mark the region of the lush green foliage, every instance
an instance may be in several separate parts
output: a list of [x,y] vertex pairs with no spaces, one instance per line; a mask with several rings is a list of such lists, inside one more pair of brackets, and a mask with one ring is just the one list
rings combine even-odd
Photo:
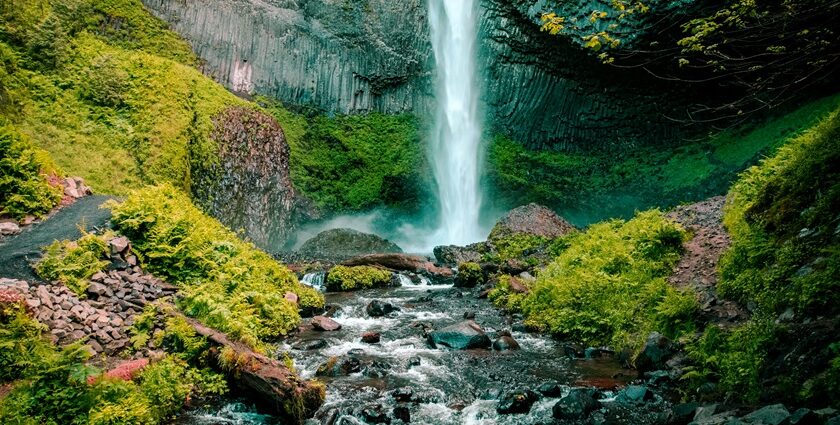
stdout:
[[64,284],[79,296],[84,296],[86,290],[89,285],[89,280],[95,273],[104,269],[110,263],[107,259],[109,253],[106,241],[107,235],[99,235],[87,233],[76,241],[56,241],[45,248],[43,258],[34,266],[40,277],[48,281],[58,281]]
[[158,20],[149,14],[138,0],[14,0],[9,7],[0,8],[0,66],[0,86],[10,107],[0,110],[9,119],[38,146],[48,151],[59,166],[69,174],[82,176],[97,192],[122,193],[144,182],[170,182],[187,190],[190,186],[190,160],[214,161],[215,145],[210,139],[213,116],[229,105],[246,104],[190,66],[197,62],[188,45]]
[[291,151],[290,169],[294,185],[320,207],[334,211],[361,211],[384,205],[406,209],[417,209],[426,198],[429,171],[421,141],[419,123],[413,115],[387,115],[376,113],[347,116],[328,116],[316,113],[302,114],[291,112],[275,102],[263,99],[259,102],[282,123]]
[[485,279],[484,274],[479,264],[474,262],[464,262],[457,265],[458,272],[456,276],[456,282],[458,282],[465,287],[472,287],[483,284]]
[[87,378],[97,376],[98,370],[85,365],[89,355],[80,342],[60,349],[56,347],[42,333],[47,329],[29,317],[22,304],[4,304],[0,315],[0,384],[15,381],[12,391],[0,400],[0,420],[4,423],[77,424],[155,424],[164,421],[179,410],[190,395],[199,396],[223,393],[225,389],[222,376],[208,371],[191,368],[182,360],[168,356],[150,365],[140,373],[135,382],[116,380],[109,378],[94,378],[92,385]]
[[[817,340],[804,342],[799,339],[812,336],[798,332],[786,324],[773,324],[779,313],[789,309],[797,318],[837,317],[838,307],[835,301],[840,293],[840,238],[837,233],[837,212],[840,206],[840,113],[836,112],[780,149],[776,155],[747,170],[729,192],[724,222],[732,238],[732,245],[720,262],[721,279],[718,284],[719,293],[742,303],[755,305],[756,314],[751,321],[732,330],[707,329],[703,337],[688,347],[695,364],[685,378],[696,384],[708,379],[718,382],[719,390],[736,399],[753,402],[771,390],[796,403],[814,400],[836,402],[838,396],[831,390],[840,387],[836,364],[836,340]],[[773,386],[764,384],[767,374],[779,374],[778,368],[768,362],[789,346],[809,345],[816,359],[825,359],[806,368],[785,370],[785,379]]]
[[656,330],[672,337],[692,328],[696,304],[692,294],[683,293],[670,286],[666,280],[680,256],[683,242],[687,235],[681,227],[667,219],[658,210],[640,213],[630,221],[614,220],[593,225],[587,231],[570,235],[567,240],[568,246],[539,276],[528,296],[524,300],[504,301],[509,305],[521,304],[527,323],[531,326],[587,344],[637,347],[650,332]]
[[[507,275],[503,275],[498,278],[498,282],[488,294],[488,299],[496,306],[505,310],[512,311],[521,311],[523,306],[523,302],[526,298],[528,294],[513,291],[510,284],[513,277]],[[519,281],[525,286],[526,282]]]
[[323,297],[313,289],[300,284],[292,273],[266,253],[243,241],[217,221],[198,210],[186,196],[172,186],[164,185],[145,188],[134,192],[121,204],[111,204],[114,227],[130,239],[145,269],[181,287],[183,293],[178,305],[186,314],[253,346],[259,346],[260,342],[277,338],[295,328],[300,319],[296,305],[284,299],[285,292],[297,293],[301,307],[323,306]]
[[29,140],[9,125],[3,125],[0,119],[0,215],[7,215],[20,220],[27,215],[42,216],[55,207],[62,197],[62,188],[50,185],[45,175],[53,170],[51,165],[44,152],[34,148]]
[[[565,217],[580,225],[617,216],[628,216],[637,210],[695,200],[724,192],[740,171],[776,149],[802,129],[809,127],[840,105],[840,96],[831,96],[808,103],[786,114],[768,119],[764,122],[716,133],[707,139],[684,145],[634,148],[632,152],[597,152],[571,153],[529,150],[518,143],[503,137],[496,137],[488,149],[488,175],[490,184],[499,199],[506,204],[517,205],[535,202],[563,211]],[[589,212],[583,218],[575,214],[581,210]]]
[[351,267],[338,265],[332,268],[328,271],[325,282],[328,290],[333,291],[348,291],[387,286],[391,280],[391,272],[370,266],[353,266]]

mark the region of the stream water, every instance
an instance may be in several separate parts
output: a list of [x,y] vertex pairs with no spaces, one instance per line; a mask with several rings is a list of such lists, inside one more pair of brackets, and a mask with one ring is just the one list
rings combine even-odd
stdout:
[[[400,275],[403,286],[348,293],[326,293],[329,315],[343,326],[336,332],[318,332],[308,326],[282,344],[278,354],[282,359],[284,351],[293,359],[295,367],[303,378],[315,378],[318,367],[334,356],[347,370],[339,376],[318,376],[327,386],[327,401],[311,421],[315,424],[354,424],[377,423],[378,417],[406,415],[415,424],[539,424],[552,422],[552,407],[560,397],[542,397],[527,414],[497,414],[496,409],[499,399],[508,391],[520,388],[536,390],[541,384],[558,383],[565,392],[569,387],[597,385],[607,389],[624,384],[633,372],[620,370],[614,360],[604,359],[573,360],[564,355],[561,344],[547,337],[523,332],[517,319],[502,315],[485,300],[477,297],[477,291],[432,284],[426,279],[416,275]],[[522,349],[516,351],[470,350],[460,351],[431,348],[424,337],[424,329],[437,329],[463,321],[465,312],[470,312],[493,340],[500,330],[510,330]],[[219,423],[252,424],[272,423],[272,418],[260,415],[246,402],[233,400],[206,410],[192,411],[180,421],[187,424],[215,424]],[[400,309],[383,317],[371,317],[366,311],[366,305],[375,300],[392,304]],[[370,344],[361,341],[362,333],[372,331],[381,333],[380,343]],[[317,287],[322,283],[323,274],[309,274],[302,281]],[[407,401],[396,401],[394,395],[407,392]]]

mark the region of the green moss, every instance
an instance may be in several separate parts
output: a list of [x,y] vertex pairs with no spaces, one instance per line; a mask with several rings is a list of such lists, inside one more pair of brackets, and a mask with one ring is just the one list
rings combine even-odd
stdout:
[[464,287],[474,287],[484,283],[485,277],[480,265],[474,262],[464,262],[459,264],[457,268],[458,272],[456,276],[456,285]]
[[293,273],[264,252],[241,240],[231,231],[196,208],[185,195],[171,186],[165,185],[144,188],[133,193],[123,203],[111,205],[113,213],[112,221],[116,229],[129,238],[145,269],[181,287],[182,295],[178,305],[186,314],[253,346],[260,347],[262,343],[284,335],[296,327],[300,319],[295,305],[284,299],[285,292],[297,293],[301,307],[323,307],[323,298],[312,289],[299,283]]
[[103,270],[110,263],[107,259],[109,253],[106,240],[110,235],[99,235],[87,233],[76,241],[56,241],[45,248],[43,257],[35,266],[35,270],[42,279],[49,281],[58,281],[64,284],[80,297],[84,297],[86,290],[90,283],[89,279],[96,273]]
[[410,115],[387,115],[376,113],[346,116],[327,116],[317,113],[301,114],[292,112],[275,102],[262,98],[260,102],[283,126],[291,151],[290,169],[293,183],[310,199],[320,207],[332,211],[361,211],[384,205],[416,211],[427,197],[430,171],[425,158],[418,119]]
[[374,267],[368,266],[335,266],[328,271],[326,278],[326,285],[328,290],[333,291],[348,291],[378,287],[383,287],[389,285],[391,280],[391,272]]
[[692,201],[723,192],[736,179],[739,172],[779,146],[829,113],[840,104],[840,94],[807,103],[787,113],[742,127],[715,133],[701,140],[653,147],[636,147],[632,150],[603,152],[559,152],[530,150],[504,136],[497,136],[488,147],[488,173],[489,183],[497,193],[497,197],[503,204],[518,205],[535,202],[561,210],[587,210],[596,212],[576,221],[583,224],[609,217],[629,215],[634,209],[639,210],[653,206],[674,205],[684,201]]
[[567,240],[568,248],[538,276],[537,282],[524,300],[505,300],[507,293],[502,285],[494,297],[508,306],[520,305],[526,316],[526,323],[537,328],[590,345],[611,345],[617,347],[637,347],[651,331],[657,330],[673,337],[692,328],[696,303],[691,295],[680,293],[665,281],[680,256],[683,242],[688,236],[680,226],[668,220],[658,211],[640,213],[632,220],[625,222],[617,220],[592,225],[587,231],[569,236]]
[[50,185],[45,174],[52,172],[53,168],[42,152],[35,148],[28,139],[9,125],[4,125],[0,119],[0,216],[7,215],[20,220],[27,215],[42,216],[58,204],[62,196],[61,188]]

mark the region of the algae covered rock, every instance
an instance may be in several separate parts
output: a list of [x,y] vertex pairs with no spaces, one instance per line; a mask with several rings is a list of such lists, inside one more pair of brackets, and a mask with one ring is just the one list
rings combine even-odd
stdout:
[[325,280],[328,291],[348,291],[378,287],[385,287],[391,284],[392,278],[392,272],[371,266],[347,266],[339,265],[330,269]]
[[461,350],[480,348],[489,348],[492,342],[479,325],[473,321],[469,320],[460,323],[445,327],[439,330],[431,332],[428,337],[428,341],[431,346],[436,348],[441,347],[447,347],[452,349]]
[[403,253],[402,249],[393,243],[376,235],[364,233],[351,229],[340,228],[323,231],[305,242],[298,250],[299,254],[320,258],[327,258],[337,260],[346,260],[360,255],[382,253]]

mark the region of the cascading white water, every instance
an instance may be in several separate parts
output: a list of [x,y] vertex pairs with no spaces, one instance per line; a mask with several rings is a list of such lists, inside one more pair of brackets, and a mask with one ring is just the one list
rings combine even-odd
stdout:
[[430,156],[437,184],[440,207],[440,226],[433,238],[436,244],[452,244],[463,245],[483,239],[484,235],[479,224],[479,212],[481,205],[481,196],[479,184],[480,165],[482,161],[480,150],[481,127],[476,59],[477,49],[476,0],[429,0],[429,20],[437,73],[437,113],[435,130],[432,136]]

